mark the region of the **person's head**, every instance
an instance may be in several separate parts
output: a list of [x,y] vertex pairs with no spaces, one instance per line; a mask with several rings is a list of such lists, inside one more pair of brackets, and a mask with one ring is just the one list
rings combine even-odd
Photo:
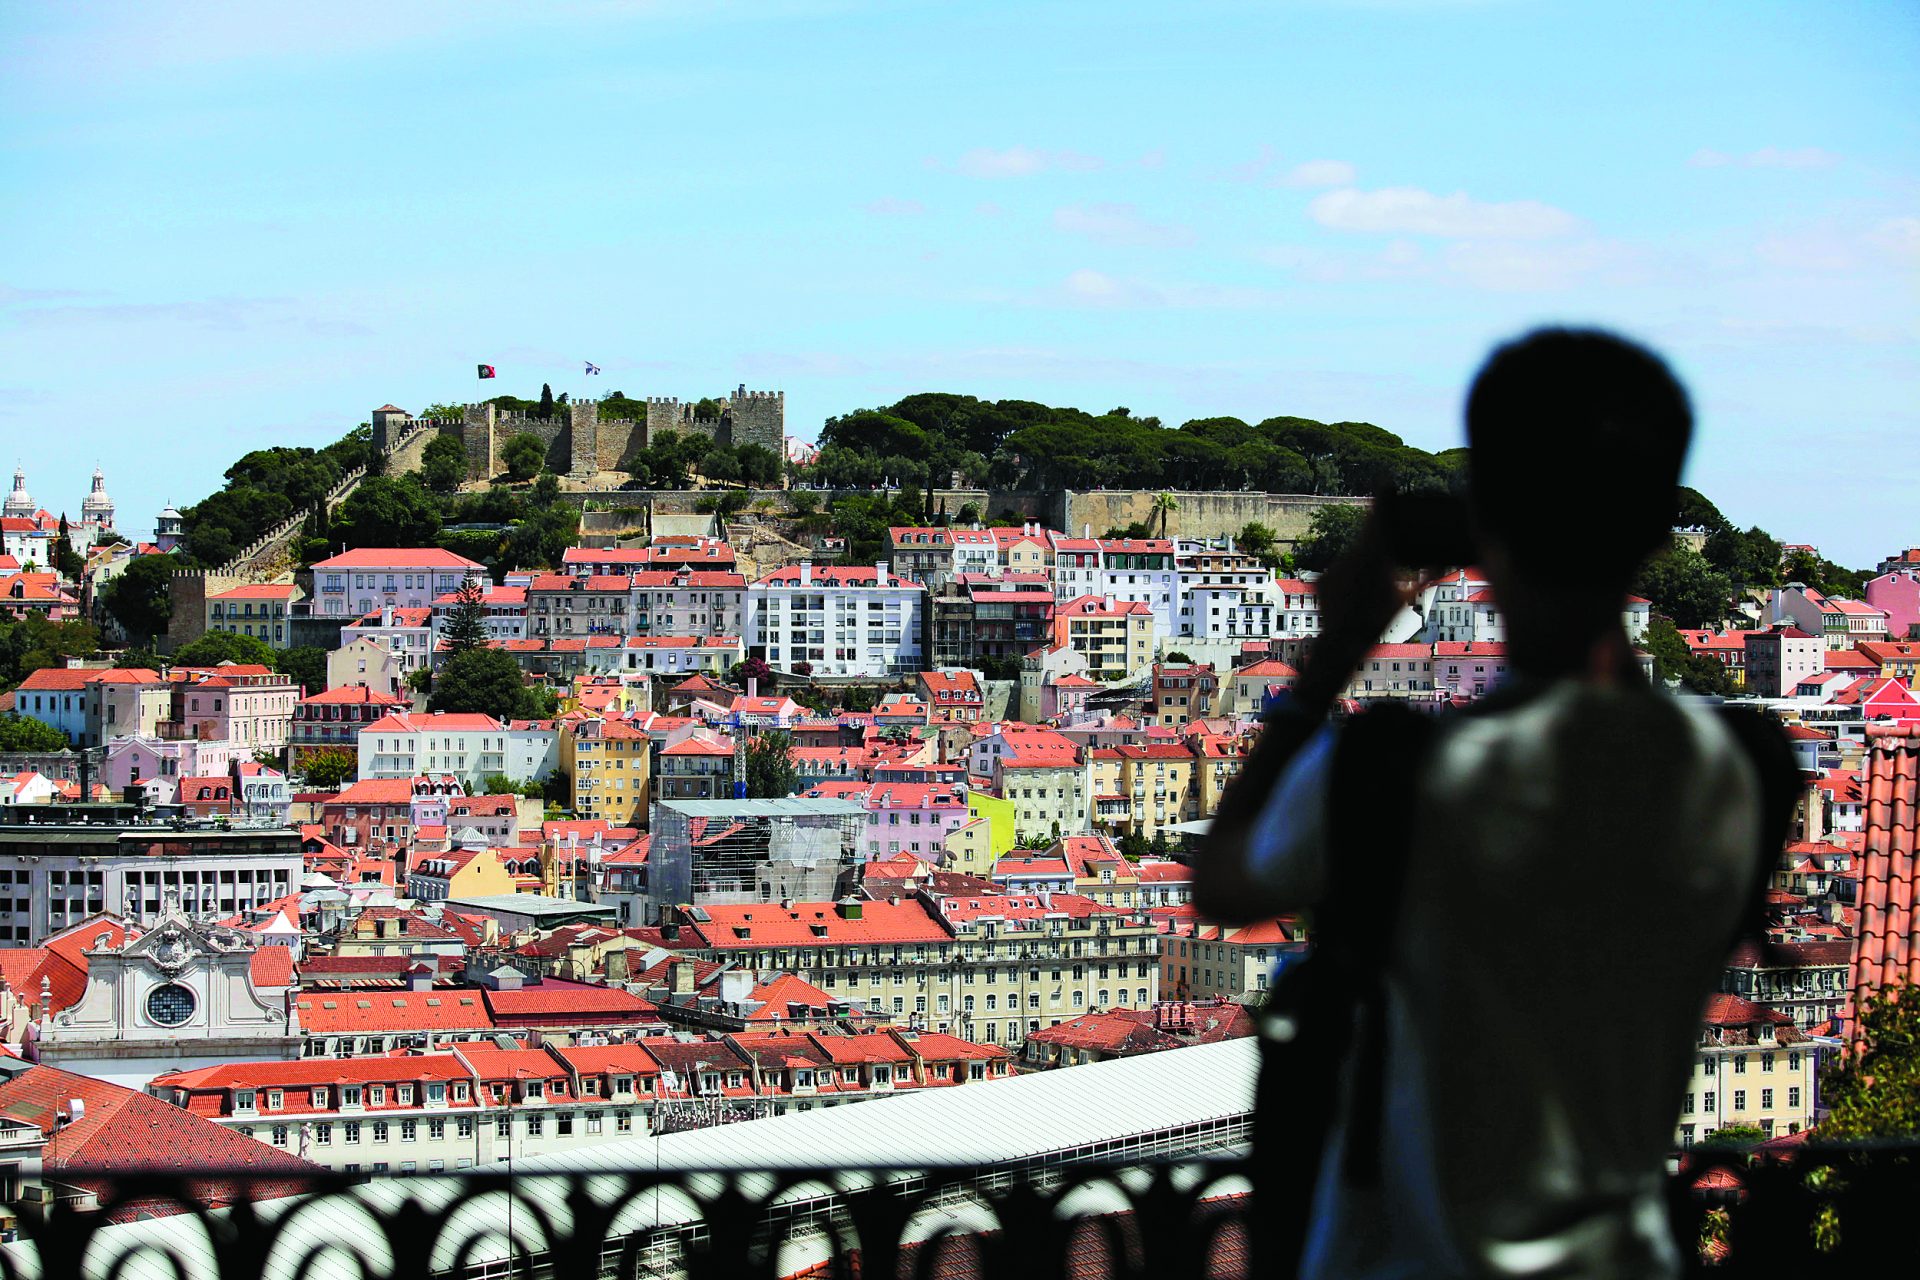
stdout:
[[1693,426],[1686,393],[1661,358],[1642,346],[1603,331],[1546,327],[1496,349],[1476,377],[1468,398],[1469,505],[1478,541],[1522,588],[1563,597],[1570,593],[1618,598],[1646,557],[1667,543],[1675,514],[1680,473]]

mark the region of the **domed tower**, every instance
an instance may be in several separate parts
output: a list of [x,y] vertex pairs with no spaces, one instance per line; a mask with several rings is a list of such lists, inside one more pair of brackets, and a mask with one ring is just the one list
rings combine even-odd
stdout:
[[24,468],[17,465],[13,478],[13,486],[4,503],[0,505],[0,515],[11,518],[31,518],[36,510],[33,500],[26,487]]
[[184,516],[169,503],[158,515],[156,524],[155,543],[163,553],[173,551],[184,542]]
[[82,525],[98,533],[110,531],[114,528],[115,509],[113,502],[104,489],[104,474],[97,466],[92,475],[91,490],[82,503]]

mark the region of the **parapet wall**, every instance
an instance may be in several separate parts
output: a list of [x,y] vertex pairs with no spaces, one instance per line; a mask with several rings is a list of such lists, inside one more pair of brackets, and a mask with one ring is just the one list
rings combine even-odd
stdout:
[[[1178,506],[1167,515],[1166,528],[1170,537],[1209,538],[1238,535],[1247,523],[1260,523],[1272,529],[1278,542],[1289,545],[1305,538],[1313,513],[1325,506],[1368,505],[1368,498],[1227,491],[1223,492],[1172,492]],[[1056,527],[1076,535],[1088,525],[1096,536],[1138,522],[1150,525],[1157,534],[1162,520],[1153,503],[1161,491],[1126,491],[1058,492],[1053,514]]]

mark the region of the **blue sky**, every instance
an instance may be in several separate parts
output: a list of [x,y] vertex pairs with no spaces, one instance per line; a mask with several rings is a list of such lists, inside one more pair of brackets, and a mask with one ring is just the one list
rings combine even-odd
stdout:
[[497,391],[712,395],[739,384],[787,390],[789,431],[811,437],[827,415],[932,389],[1187,417],[1293,415],[1374,421],[1429,449],[1458,444],[1461,390],[1489,343],[1543,320],[1596,321],[1641,335],[1668,353],[1693,389],[1703,428],[1689,477],[1732,516],[1858,565],[1920,539],[1920,79],[1920,7],[1905,0],[1832,4],[1360,0],[1254,4],[608,3],[53,4],[11,0],[0,16],[0,429],[42,504],[75,512],[97,460],[129,528],[145,531],[161,503],[197,501],[247,447],[333,440],[377,406],[473,398],[477,361],[499,366]]

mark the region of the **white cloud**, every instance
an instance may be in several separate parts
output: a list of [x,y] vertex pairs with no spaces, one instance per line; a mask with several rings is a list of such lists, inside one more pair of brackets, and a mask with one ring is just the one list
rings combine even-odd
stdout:
[[1004,207],[993,201],[983,201],[975,206],[974,211],[978,216],[996,218],[1002,216],[1005,212]]
[[1356,181],[1357,173],[1355,166],[1349,162],[1323,159],[1304,162],[1294,166],[1283,179],[1283,184],[1290,187],[1305,188],[1340,187],[1349,186]]
[[1580,226],[1579,220],[1565,211],[1538,201],[1486,202],[1471,200],[1463,191],[1443,196],[1417,188],[1405,187],[1363,191],[1348,187],[1324,193],[1309,203],[1309,214],[1324,227],[1346,231],[1429,235],[1460,239],[1536,239],[1568,234]]
[[1082,268],[1071,273],[1062,284],[1063,291],[1068,299],[1089,305],[1104,306],[1115,306],[1142,300],[1134,287],[1108,274],[1088,268]]
[[[1052,169],[1070,172],[1088,172],[1101,169],[1105,162],[1100,158],[1068,150],[1046,151],[1015,145],[1007,149],[975,148],[962,155],[950,168],[964,176],[982,179],[999,179],[1028,176]],[[937,161],[929,161],[935,167],[944,167]]]
[[1052,218],[1056,229],[1106,244],[1153,247],[1168,247],[1192,243],[1194,233],[1187,227],[1169,224],[1155,224],[1143,219],[1132,204],[1098,203],[1063,207],[1056,210]]
[[1139,167],[1147,169],[1157,170],[1163,168],[1166,162],[1166,153],[1164,148],[1155,148],[1142,154],[1136,162]]
[[918,216],[926,213],[926,206],[918,200],[884,197],[869,202],[862,206],[863,210],[872,215],[885,217]]
[[1904,216],[1887,219],[1881,223],[1869,234],[1868,241],[1897,262],[1920,267],[1920,217]]
[[1688,161],[1690,167],[1705,168],[1727,167],[1802,170],[1831,168],[1841,160],[1838,155],[1817,147],[1790,149],[1765,147],[1745,153],[1730,153],[1709,148],[1703,148],[1695,152]]

